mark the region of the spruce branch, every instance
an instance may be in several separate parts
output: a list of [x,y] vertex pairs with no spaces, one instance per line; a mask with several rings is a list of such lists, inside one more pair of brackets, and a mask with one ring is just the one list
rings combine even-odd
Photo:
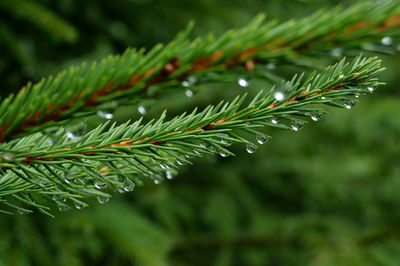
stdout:
[[190,163],[190,158],[204,156],[208,154],[219,154],[224,157],[232,154],[227,148],[232,142],[245,144],[249,153],[255,152],[256,145],[249,141],[249,135],[255,135],[258,143],[265,143],[270,137],[258,131],[263,127],[277,127],[298,130],[303,126],[305,117],[310,117],[314,120],[318,120],[324,111],[319,108],[322,104],[351,108],[355,103],[353,96],[370,92],[379,84],[376,75],[383,70],[378,59],[358,57],[348,64],[343,60],[319,74],[315,72],[306,78],[302,75],[296,76],[286,84],[290,91],[284,98],[277,97],[279,91],[272,89],[268,91],[261,91],[246,105],[244,96],[238,96],[231,102],[221,102],[215,106],[209,106],[200,112],[196,110],[189,114],[185,113],[165,122],[166,112],[157,120],[143,123],[141,119],[135,122],[127,122],[118,126],[114,123],[105,123],[84,135],[77,141],[73,141],[64,135],[61,128],[58,133],[59,139],[55,141],[41,132],[5,143],[0,145],[0,168],[4,174],[0,180],[0,202],[9,207],[24,212],[31,212],[33,207],[44,213],[49,214],[49,205],[39,198],[45,198],[56,203],[62,210],[67,208],[66,199],[74,203],[78,209],[88,205],[83,200],[90,197],[97,197],[100,202],[106,202],[109,198],[108,190],[131,191],[134,187],[150,180],[156,183],[172,177],[184,163]]
[[69,119],[92,115],[113,100],[123,104],[128,104],[150,96],[147,93],[150,87],[160,91],[169,87],[183,87],[192,85],[189,77],[195,75],[205,81],[207,73],[223,73],[235,67],[240,67],[251,71],[260,64],[271,61],[281,62],[285,61],[294,62],[303,56],[322,56],[321,52],[340,46],[344,48],[360,48],[364,42],[376,42],[385,36],[396,36],[400,23],[399,1],[388,1],[377,4],[359,4],[347,9],[338,7],[332,10],[318,12],[306,18],[296,21],[292,20],[279,24],[275,21],[264,23],[264,15],[260,15],[247,26],[237,30],[231,30],[219,38],[211,34],[204,38],[198,38],[190,42],[188,36],[192,28],[192,24],[174,40],[165,46],[158,44],[146,54],[144,49],[137,50],[129,48],[123,55],[110,56],[89,66],[85,63],[62,72],[54,77],[45,78],[37,84],[28,83],[16,96],[12,95],[2,101],[0,105],[0,142],[9,141],[16,138],[34,133],[47,127],[63,125]]

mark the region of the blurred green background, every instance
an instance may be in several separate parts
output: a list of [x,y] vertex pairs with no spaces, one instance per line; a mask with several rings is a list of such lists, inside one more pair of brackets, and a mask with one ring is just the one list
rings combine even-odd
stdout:
[[[149,185],[135,189],[132,193],[114,194],[110,202],[104,205],[92,201],[90,208],[57,213],[54,219],[37,214],[26,216],[0,216],[0,265],[292,265],[399,265],[400,261],[400,163],[400,124],[399,55],[380,55],[387,70],[381,77],[388,84],[380,88],[374,95],[362,97],[361,101],[352,111],[333,109],[320,122],[311,122],[300,132],[267,129],[273,139],[260,147],[254,155],[247,154],[243,146],[233,145],[232,150],[238,156],[229,158],[211,157],[195,161],[194,166],[185,166],[180,174],[173,179],[158,185]],[[264,12],[271,18],[285,19],[302,17],[320,8],[328,10],[340,1],[321,1],[199,0],[174,0],[166,1],[144,0],[58,0],[0,0],[0,83],[2,96],[16,91],[29,80],[37,81],[42,77],[86,60],[94,60],[112,53],[121,53],[128,46],[151,47],[158,42],[167,42],[192,19],[197,23],[193,36],[203,35],[210,31],[221,33],[230,28],[246,25],[257,13]],[[155,107],[148,103],[151,108],[145,118],[158,115],[166,107],[171,115],[198,105],[202,106],[243,93],[243,89],[233,82],[227,84],[202,87],[190,101],[180,92],[172,92]],[[139,116],[135,106],[128,106],[117,111],[116,119],[120,121]],[[308,70],[277,65],[276,73],[288,78],[294,71],[303,72]],[[253,82],[248,89],[251,93],[260,89],[260,82]],[[333,59],[323,61],[324,66],[333,63]],[[345,7],[355,1],[341,1]]]

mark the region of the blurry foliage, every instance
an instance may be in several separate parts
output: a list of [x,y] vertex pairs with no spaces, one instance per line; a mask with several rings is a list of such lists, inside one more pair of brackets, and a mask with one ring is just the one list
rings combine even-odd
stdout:
[[[251,156],[241,156],[242,159],[210,157],[184,169],[182,174],[163,184],[146,186],[133,193],[117,195],[104,206],[93,202],[94,208],[58,214],[54,220],[37,214],[26,216],[2,216],[0,220],[0,265],[288,265],[397,265],[400,260],[400,233],[398,226],[400,219],[398,192],[400,188],[400,113],[398,56],[389,55],[382,58],[387,69],[384,80],[390,85],[370,97],[364,97],[353,112],[337,111],[299,133],[271,130],[272,140]],[[212,1],[177,0],[171,1],[138,0],[98,1],[77,1],[21,0],[14,3],[29,3],[41,18],[33,22],[26,5],[21,11],[9,9],[5,1],[0,4],[0,80],[2,96],[16,90],[28,80],[36,80],[67,65],[121,51],[128,46],[152,46],[158,42],[168,41],[192,19],[196,21],[196,35],[207,31],[222,32],[229,27],[243,25],[261,10],[273,17],[284,18],[301,16],[322,6],[329,8],[337,1],[252,1],[248,0]],[[218,96],[209,89],[198,94],[199,102],[214,101]],[[178,113],[185,100],[165,103]],[[244,151],[244,146],[233,146],[233,151],[239,155]],[[53,28],[45,23],[46,18],[57,23]],[[128,116],[133,112],[127,108],[122,115]]]

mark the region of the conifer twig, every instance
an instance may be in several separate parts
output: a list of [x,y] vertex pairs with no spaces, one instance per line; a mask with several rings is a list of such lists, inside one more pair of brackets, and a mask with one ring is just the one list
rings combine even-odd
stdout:
[[203,75],[210,72],[225,72],[231,68],[241,66],[250,71],[259,64],[269,61],[296,61],[299,55],[313,55],[340,45],[351,48],[355,48],[368,41],[375,42],[384,36],[395,35],[400,23],[399,3],[395,1],[388,1],[384,3],[366,5],[362,4],[347,9],[339,8],[325,12],[321,11],[299,21],[289,21],[278,25],[276,21],[263,24],[264,16],[260,15],[251,23],[242,29],[229,31],[218,39],[212,35],[189,42],[187,38],[192,26],[190,26],[167,46],[157,45],[145,55],[144,50],[129,49],[121,56],[111,56],[89,67],[85,64],[60,73],[54,77],[45,78],[37,84],[28,84],[15,96],[11,96],[3,100],[0,105],[0,142],[5,142],[50,126],[58,125],[57,121],[65,122],[66,119],[91,115],[101,108],[103,104],[114,100],[131,102],[146,97],[146,92],[149,87],[156,86],[160,89],[167,87],[193,85],[185,79],[192,75]]
[[39,133],[0,145],[0,168],[5,173],[0,180],[0,201],[12,208],[26,211],[30,210],[8,200],[9,197],[18,202],[33,206],[46,213],[48,209],[33,199],[39,195],[53,200],[62,208],[66,207],[64,200],[69,199],[79,208],[85,206],[83,198],[96,196],[101,201],[105,201],[110,196],[101,189],[113,187],[117,190],[131,191],[134,186],[146,180],[161,181],[163,177],[170,178],[175,174],[180,165],[189,162],[188,158],[210,154],[218,154],[225,156],[232,154],[226,147],[231,142],[244,143],[248,152],[253,153],[257,147],[242,133],[249,133],[256,136],[257,142],[265,143],[269,137],[255,130],[267,126],[290,128],[298,132],[305,122],[298,118],[308,116],[317,121],[323,112],[316,106],[325,104],[350,108],[356,103],[351,97],[361,93],[367,93],[380,84],[375,76],[381,71],[380,61],[375,58],[358,58],[346,64],[344,60],[319,74],[313,73],[307,78],[295,76],[287,85],[291,91],[281,100],[276,93],[283,93],[273,89],[267,92],[262,91],[244,108],[245,97],[237,97],[230,103],[220,103],[215,106],[209,106],[201,112],[194,111],[190,114],[183,114],[169,121],[164,121],[165,113],[158,120],[143,124],[141,120],[134,122],[127,122],[119,126],[106,123],[82,136],[79,141],[72,141],[60,131],[58,135],[59,139],[55,141],[46,135]]

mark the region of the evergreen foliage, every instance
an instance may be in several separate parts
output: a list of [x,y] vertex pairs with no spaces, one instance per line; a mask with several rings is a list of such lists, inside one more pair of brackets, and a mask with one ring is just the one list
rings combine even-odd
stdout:
[[[190,41],[193,24],[167,45],[158,45],[148,51],[129,48],[122,54],[74,67],[36,83],[29,83],[18,93],[2,100],[0,104],[0,211],[5,218],[0,221],[0,264],[80,265],[91,264],[186,265],[209,264],[211,260],[216,265],[314,264],[395,265],[398,248],[396,224],[396,168],[391,162],[398,154],[395,143],[399,128],[397,100],[376,101],[379,97],[368,98],[354,118],[331,107],[351,109],[363,94],[371,94],[380,84],[381,62],[370,53],[392,53],[398,48],[399,4],[396,0],[382,3],[362,3],[349,7],[329,8],[302,19],[280,23],[273,21],[265,23],[263,15],[259,15],[248,25],[219,37],[210,34]],[[41,1],[3,1],[0,10],[33,21],[47,33],[74,43],[78,35],[67,20],[58,17]],[[0,33],[2,39],[20,62],[27,60],[15,44],[16,35],[5,23]],[[286,74],[273,68],[284,64],[293,65],[296,71],[307,72],[281,83],[280,76]],[[299,131],[307,121],[318,121],[328,109],[334,111],[333,115],[293,136],[281,130]],[[133,106],[145,117],[129,119],[114,113],[116,109],[124,112]],[[327,68],[321,66],[344,55],[359,55],[360,50],[368,50],[367,56],[345,59]],[[53,221],[38,215],[10,216],[5,214],[28,214],[35,210],[57,218]],[[177,93],[183,92],[194,101],[178,103]],[[259,144],[267,143],[269,148],[257,150],[250,160],[242,151],[253,154]],[[81,209],[94,204],[84,211],[56,212],[54,208],[65,211],[72,206]],[[196,91],[213,99],[192,97]],[[240,83],[241,91],[236,90],[233,81]],[[54,20],[54,26],[48,27],[47,20]],[[125,193],[145,185],[134,193]],[[218,93],[224,101],[215,100]],[[238,154],[240,158],[225,157]]]

